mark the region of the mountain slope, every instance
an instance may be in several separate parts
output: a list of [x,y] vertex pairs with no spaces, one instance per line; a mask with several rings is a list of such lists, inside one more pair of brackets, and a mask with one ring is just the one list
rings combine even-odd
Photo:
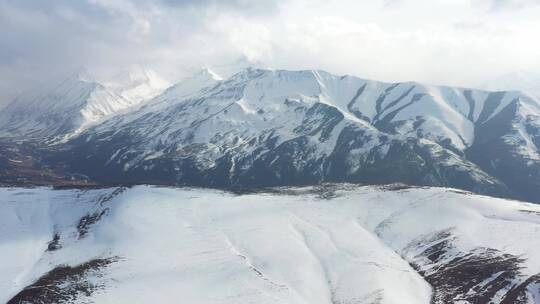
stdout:
[[211,190],[158,188],[141,186],[129,189],[76,190],[22,189],[0,189],[2,210],[0,239],[2,244],[0,270],[0,301],[10,303],[38,302],[43,303],[174,303],[180,299],[192,303],[469,303],[540,303],[540,269],[537,232],[540,227],[540,209],[535,205],[473,195],[448,189],[409,189],[326,185],[321,187],[273,189],[264,193],[234,194]]
[[[384,83],[365,80],[350,76],[337,76],[321,71],[295,71],[248,69],[224,80],[206,75],[205,79],[211,79],[206,87],[196,86],[190,90],[169,90],[139,109],[111,119],[85,132],[71,142],[70,147],[61,157],[68,160],[74,170],[105,182],[143,182],[224,187],[311,184],[326,181],[376,183],[401,182],[423,185],[449,186],[495,195],[510,195],[531,200],[538,196],[538,191],[530,187],[524,192],[503,181],[504,170],[493,171],[485,164],[498,158],[484,150],[490,148],[482,144],[490,140],[490,124],[504,125],[525,115],[529,122],[521,128],[504,130],[500,135],[514,140],[513,149],[519,149],[521,134],[526,137],[527,149],[511,155],[518,163],[526,159],[533,169],[537,166],[538,143],[534,134],[540,107],[538,101],[517,92],[492,92],[421,85],[417,83]],[[540,174],[534,172],[524,177],[519,171],[517,183],[526,178],[534,184],[540,181]],[[508,115],[504,114],[517,105],[524,110]]]
[[160,94],[169,86],[168,82],[160,78],[154,71],[145,69],[144,67],[136,66],[128,70],[123,72],[108,80],[104,81],[104,85],[108,90],[112,91],[135,104],[139,104],[149,100]]
[[497,176],[517,193],[522,193],[526,199],[537,201],[538,189],[540,189],[540,113],[537,108],[522,102],[515,100],[491,120],[477,128],[478,139],[475,143],[467,152],[469,158],[478,164],[487,172],[494,176]]
[[0,111],[0,136],[20,140],[31,140],[41,142],[53,142],[64,141],[74,136],[103,119],[140,103],[162,91],[154,82],[156,82],[143,73],[127,75],[124,83],[118,82],[113,84],[109,83],[107,87],[84,76],[82,73],[76,73],[51,90],[37,90],[20,96]]

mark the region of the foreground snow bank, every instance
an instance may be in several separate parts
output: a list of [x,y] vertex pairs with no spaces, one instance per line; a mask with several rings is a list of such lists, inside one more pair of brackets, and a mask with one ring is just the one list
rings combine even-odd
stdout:
[[510,303],[539,303],[540,269],[540,206],[479,196],[447,189],[400,189],[330,185],[312,188],[278,189],[262,193],[234,194],[212,190],[160,188],[143,186],[126,189],[68,190],[0,188],[0,302],[19,303],[32,302],[51,303],[83,302],[108,303],[321,303],[429,303],[431,299],[436,303],[486,303],[490,301]]

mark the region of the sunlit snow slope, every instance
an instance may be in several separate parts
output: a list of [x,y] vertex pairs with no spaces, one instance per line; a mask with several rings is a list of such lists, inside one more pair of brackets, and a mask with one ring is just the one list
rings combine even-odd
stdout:
[[142,186],[129,189],[65,190],[0,188],[0,302],[19,303],[377,303],[540,303],[540,258],[539,254],[540,206],[479,196],[447,189],[386,188],[326,185],[313,188],[281,188],[262,193],[235,194],[209,190],[161,188]]
[[36,89],[20,96],[0,111],[0,138],[4,137],[20,141],[25,140],[33,140],[38,142],[53,143],[65,141],[104,119],[150,99],[164,90],[164,84],[144,71],[139,71],[135,73],[126,73],[114,83],[100,84],[83,73],[73,74],[54,88],[44,88]]
[[73,171],[83,173],[103,183],[152,183],[223,187],[248,186],[302,185],[329,182],[383,183],[400,182],[411,184],[455,187],[479,193],[538,201],[540,185],[540,102],[532,97],[516,92],[497,92],[426,85],[417,83],[386,83],[361,79],[353,76],[338,76],[318,70],[300,71],[247,69],[223,80],[208,69],[174,86],[136,110],[112,118],[86,131],[70,142],[67,152],[59,157],[71,165]]

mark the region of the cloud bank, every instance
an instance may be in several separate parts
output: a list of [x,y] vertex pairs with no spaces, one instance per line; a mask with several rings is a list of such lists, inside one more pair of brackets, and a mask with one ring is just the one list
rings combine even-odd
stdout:
[[390,81],[410,80],[448,85],[473,86],[498,75],[518,71],[540,71],[540,19],[539,0],[383,0],[365,1],[279,0],[275,1],[159,0],[154,1],[132,0],[54,0],[50,1],[4,0],[0,4],[0,105],[26,89],[60,77],[82,66],[111,73],[134,64],[139,64],[156,71],[171,81],[180,79],[202,67],[231,62],[239,58],[262,62],[273,68],[302,69],[318,68],[339,74],[352,74],[367,78]]

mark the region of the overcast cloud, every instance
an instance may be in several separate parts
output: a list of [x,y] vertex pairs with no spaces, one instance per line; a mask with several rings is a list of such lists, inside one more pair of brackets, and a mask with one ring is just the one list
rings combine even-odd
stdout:
[[216,0],[162,0],[154,1],[132,0],[53,0],[49,1],[3,0],[0,4],[0,105],[22,91],[57,78],[82,66],[111,73],[134,64],[140,64],[159,73],[171,81],[182,78],[201,67],[228,63],[240,58],[262,62],[269,67],[293,69],[317,68],[340,74],[352,74],[367,78],[391,81],[413,80],[441,84],[472,86],[502,74],[518,71],[540,72],[540,2],[536,0],[342,0],[338,1],[306,0],[249,1],[245,0],[220,1]]

